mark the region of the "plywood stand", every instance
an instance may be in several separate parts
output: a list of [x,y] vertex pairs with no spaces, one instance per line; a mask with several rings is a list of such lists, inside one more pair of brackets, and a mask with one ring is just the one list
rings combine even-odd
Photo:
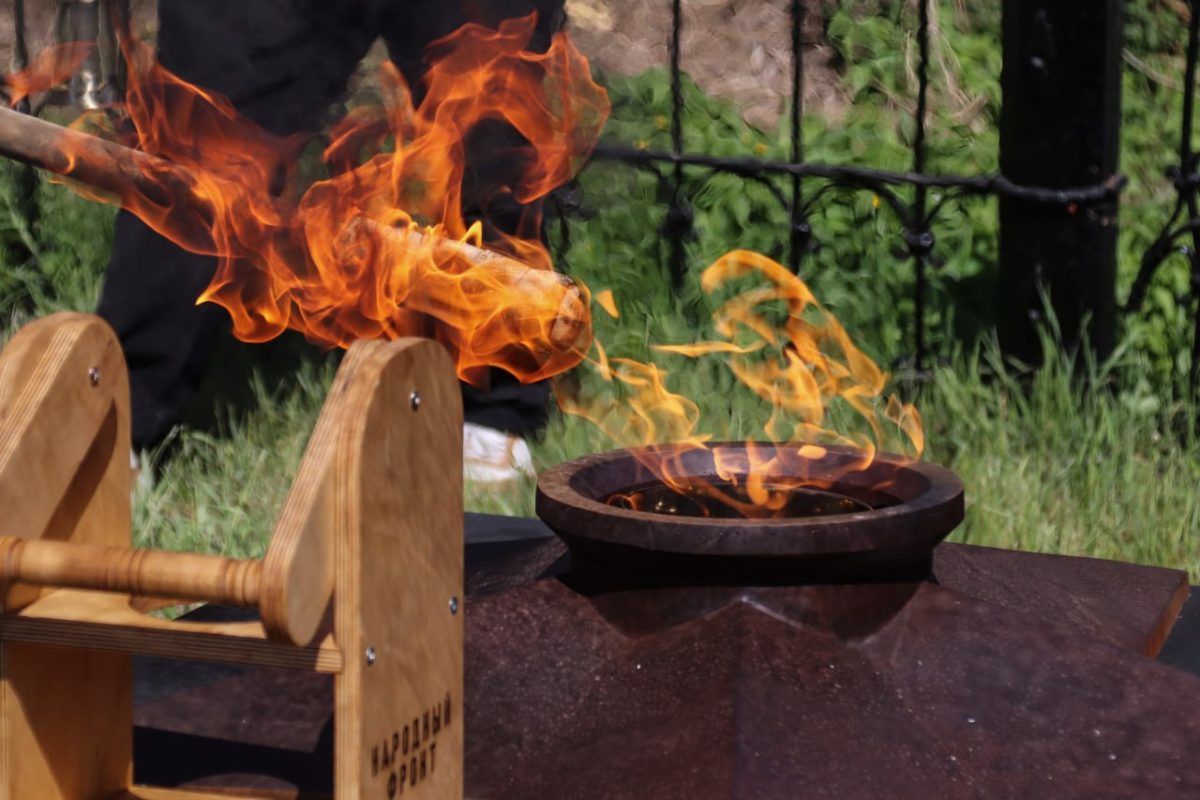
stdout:
[[[356,343],[342,362],[263,561],[131,549],[128,380],[118,341],[101,319],[82,314],[59,314],[27,325],[0,352],[0,742],[0,800],[90,800],[102,798],[210,798],[215,794],[132,786],[132,654],[284,667],[335,674],[335,797],[339,800],[398,797],[448,798],[462,796],[462,593],[461,402],[452,364],[439,345],[423,339]],[[169,621],[143,613],[161,598],[257,607],[262,622],[215,624]]]

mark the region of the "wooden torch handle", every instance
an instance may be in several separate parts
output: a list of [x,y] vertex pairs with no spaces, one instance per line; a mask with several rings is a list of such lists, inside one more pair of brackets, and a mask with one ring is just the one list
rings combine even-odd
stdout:
[[166,206],[173,201],[195,200],[190,205],[200,208],[201,203],[191,192],[192,181],[186,172],[163,160],[146,153],[0,106],[0,154],[69,178],[116,196],[132,188]]
[[26,540],[15,537],[0,537],[0,582],[17,581],[36,585],[86,589],[245,607],[258,607],[263,562],[198,554],[68,543],[50,540]]
[[[187,171],[162,158],[0,106],[0,155],[30,164],[116,196],[133,189],[164,207],[180,205],[200,219],[212,219],[212,208],[194,188],[195,181]],[[454,239],[430,235],[416,229],[396,229],[390,236],[416,249],[426,245],[431,237],[434,257],[441,261],[454,257],[464,258],[496,275],[499,281],[531,293],[549,292],[559,303],[557,319],[550,331],[549,343],[561,353],[579,345],[579,333],[590,326],[589,310],[579,287],[567,276],[548,270],[533,268],[513,258]],[[371,229],[377,231],[383,227],[369,222]]]

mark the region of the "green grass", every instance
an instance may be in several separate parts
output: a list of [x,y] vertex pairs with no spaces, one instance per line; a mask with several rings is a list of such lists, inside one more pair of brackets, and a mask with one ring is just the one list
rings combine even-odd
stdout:
[[262,556],[332,378],[332,367],[305,365],[286,389],[270,392],[256,374],[251,382],[256,402],[249,413],[222,412],[216,432],[180,428],[157,453],[148,454],[134,496],[134,522],[137,540],[144,546],[218,553],[236,557],[258,557]]
[[938,371],[921,406],[927,421],[931,422],[929,459],[946,464],[962,476],[967,494],[967,518],[954,539],[977,544],[1099,557],[1187,568],[1194,582],[1200,574],[1200,448],[1193,425],[1196,408],[1163,403],[1142,384],[1119,390],[1120,376],[1138,372],[1141,358],[1125,353],[1103,366],[1080,366],[1061,354],[1049,356],[1039,372],[1023,374],[1005,366],[990,344]]
[[[993,201],[951,204],[936,226],[944,265],[931,274],[931,340],[944,362],[921,387],[900,382],[899,392],[920,405],[929,434],[928,458],[957,470],[966,485],[968,517],[954,537],[975,543],[1105,557],[1184,568],[1200,580],[1200,445],[1189,422],[1197,417],[1180,384],[1190,326],[1185,264],[1178,258],[1160,275],[1146,313],[1125,321],[1122,350],[1105,365],[1074,363],[1048,334],[1046,366],[1033,374],[1002,362],[988,333],[997,223]],[[739,245],[780,255],[786,215],[763,188],[731,178],[690,176],[699,239],[688,248],[692,277],[678,291],[665,279],[661,187],[647,175],[608,165],[592,165],[580,181],[592,219],[571,222],[570,271],[595,289],[612,288],[623,313],[618,322],[597,314],[597,332],[613,354],[648,359],[650,343],[689,341],[703,337],[712,305],[695,286],[694,274],[722,251]],[[262,553],[331,379],[332,366],[311,364],[277,386],[255,377],[250,406],[220,409],[215,429],[180,428],[163,454],[154,454],[135,496],[136,537],[140,544],[248,556]],[[40,218],[32,227],[24,223],[10,168],[0,176],[0,300],[5,336],[26,319],[62,308],[92,309],[111,240],[113,212],[43,182],[36,189]],[[911,265],[891,252],[900,235],[895,218],[860,191],[821,204],[812,214],[822,248],[805,260],[805,277],[871,356],[888,365],[905,353],[909,339]],[[860,25],[863,2],[833,2],[828,29],[849,63],[844,77],[855,99],[842,122],[805,119],[810,159],[906,168],[912,123],[905,110],[909,90],[895,56],[911,46],[903,11],[879,13]],[[935,76],[932,162],[938,171],[971,173],[995,168],[998,85],[997,18],[988,4],[966,2],[967,16],[956,15],[949,0],[942,5],[944,45],[959,56],[951,76],[965,92],[986,99],[977,115],[966,122],[953,113],[944,76]],[[1172,201],[1161,176],[1170,156],[1162,146],[1163,131],[1178,123],[1179,92],[1131,69],[1126,76],[1123,169],[1132,180],[1122,207],[1121,292]],[[786,157],[785,134],[749,129],[728,104],[709,99],[688,83],[687,147],[717,153]],[[734,387],[723,367],[668,360],[674,387],[701,400],[705,426],[724,435],[753,435],[763,411],[748,393]],[[659,147],[667,136],[658,119],[668,108],[665,76],[655,72],[634,78],[609,78],[615,105],[609,137]],[[543,437],[531,445],[539,468],[612,445],[587,423],[555,413]],[[1128,44],[1142,63],[1163,74],[1178,74],[1179,55],[1169,11],[1150,16],[1137,12]],[[501,490],[467,486],[467,509],[531,515],[534,487],[527,483]],[[584,394],[600,389],[595,377],[582,372],[573,377]]]
[[[1187,569],[1195,582],[1200,574],[1200,443],[1183,421],[1195,418],[1194,410],[1161,402],[1143,383],[1123,389],[1115,385],[1140,368],[1138,356],[1125,352],[1103,366],[1081,366],[1053,352],[1041,370],[1027,374],[1005,365],[989,342],[941,367],[921,392],[920,402],[929,430],[928,458],[956,470],[966,486],[967,518],[954,539],[979,544],[1118,559]],[[152,487],[142,484],[135,497],[137,536],[142,544],[247,556],[262,552],[320,406],[332,371],[314,368],[302,371],[293,386],[273,395],[259,386],[257,409],[227,422],[217,434],[188,430],[179,432],[173,455]],[[532,444],[538,467],[612,446],[589,424],[555,413],[543,437]],[[499,490],[467,485],[467,509],[514,515],[533,515],[532,482]],[[751,402],[741,395],[734,404]]]

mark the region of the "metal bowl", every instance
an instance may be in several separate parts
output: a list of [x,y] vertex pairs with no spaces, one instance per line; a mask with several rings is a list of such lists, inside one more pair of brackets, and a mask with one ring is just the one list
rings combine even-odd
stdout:
[[[766,518],[690,514],[685,502],[674,508],[628,507],[637,503],[613,503],[614,498],[636,496],[660,499],[671,494],[642,463],[648,458],[670,458],[690,479],[728,483],[728,470],[720,475],[711,449],[663,445],[637,450],[618,450],[568,461],[540,474],[536,508],[539,517],[568,545],[577,568],[592,566],[640,571],[657,582],[796,582],[897,579],[926,576],[933,548],[964,519],[963,486],[957,475],[939,466],[883,453],[862,469],[863,454],[850,448],[823,447],[820,458],[800,457],[797,445],[752,444],[757,455],[775,459],[775,470],[767,479],[782,485],[800,485],[812,497],[794,507],[819,509],[820,514]],[[747,457],[747,444],[718,444],[730,462]]]

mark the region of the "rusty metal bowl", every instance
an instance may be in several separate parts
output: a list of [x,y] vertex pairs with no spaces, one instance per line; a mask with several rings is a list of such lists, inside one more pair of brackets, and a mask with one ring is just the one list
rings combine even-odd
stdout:
[[[664,508],[661,498],[675,494],[654,479],[634,450],[619,450],[578,458],[544,471],[538,480],[536,513],[567,545],[578,570],[592,565],[657,574],[657,583],[704,580],[725,583],[789,583],[925,577],[934,547],[964,519],[963,486],[955,474],[942,467],[889,454],[878,454],[866,469],[856,467],[863,455],[849,448],[825,447],[821,458],[800,457],[796,445],[753,444],[759,456],[775,457],[777,472],[768,479],[784,485],[801,484],[802,501],[788,504],[800,514],[765,518],[740,518],[730,514],[696,516],[694,498],[685,496]],[[659,445],[641,453],[673,459],[690,479],[722,482],[711,449]],[[653,498],[659,511],[628,507],[639,503],[613,504],[615,497]],[[747,444],[719,444],[726,455],[745,455]]]

